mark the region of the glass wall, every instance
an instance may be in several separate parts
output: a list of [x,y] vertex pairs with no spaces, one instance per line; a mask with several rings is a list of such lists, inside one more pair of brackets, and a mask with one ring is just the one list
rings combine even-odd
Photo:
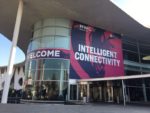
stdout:
[[30,43],[28,48],[28,52],[41,48],[57,48],[66,49],[70,49],[70,37],[62,36],[47,36],[45,37],[33,39]]
[[143,60],[143,57],[150,55],[150,44],[146,43],[148,42],[143,42],[139,40],[137,40],[130,38],[124,36],[123,39],[123,53],[125,68],[126,75],[134,75],[145,74],[150,73],[150,61]]
[[69,60],[55,59],[40,59],[38,60],[32,60],[27,62],[26,65],[31,65],[26,67],[30,67],[28,68],[26,70],[26,87],[25,94],[26,92],[26,97],[23,97],[27,99],[50,100],[61,100],[65,99],[65,98],[67,94],[67,90],[69,71]]
[[[150,44],[147,44],[149,43],[138,40],[133,40],[132,38],[124,37],[123,40],[123,50],[125,71],[125,75],[128,76],[137,75],[146,74],[150,73],[150,60],[143,60],[143,57],[148,56],[150,55]],[[125,80],[126,88],[127,97],[126,97],[129,102],[131,101],[135,101],[144,102],[150,101],[150,95],[149,97],[150,91],[150,87],[149,78],[144,78],[146,79],[141,78],[139,79],[133,79]]]
[[[69,69],[70,61],[69,59],[57,58],[40,58],[36,59],[27,59],[25,68],[26,67],[25,71],[26,79],[24,91],[23,96],[24,99],[41,100],[64,100],[66,99],[68,83],[69,73]],[[43,20],[38,22],[34,25],[34,29],[33,38],[29,44],[27,54],[35,50],[42,49],[60,49],[69,50],[70,48],[70,21],[66,19],[58,18],[50,18],[52,19]]]

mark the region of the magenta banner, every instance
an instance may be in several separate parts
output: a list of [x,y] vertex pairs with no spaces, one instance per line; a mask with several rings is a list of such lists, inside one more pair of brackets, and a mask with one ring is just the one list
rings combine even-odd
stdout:
[[45,49],[41,48],[43,49],[38,49],[30,52],[30,53],[27,54],[27,59],[38,59],[42,58],[40,59],[45,58],[43,59],[48,58],[58,58],[69,59],[70,57],[69,52],[71,51],[63,49],[62,49],[44,48]]
[[83,24],[76,22],[74,22],[72,27],[71,36],[71,43],[70,60],[71,64],[70,69],[70,78],[80,79],[81,78],[85,78],[83,79],[90,78],[109,77],[121,76],[124,75],[123,55],[122,54],[122,43],[120,37],[120,35],[106,31],[102,29],[97,28]]

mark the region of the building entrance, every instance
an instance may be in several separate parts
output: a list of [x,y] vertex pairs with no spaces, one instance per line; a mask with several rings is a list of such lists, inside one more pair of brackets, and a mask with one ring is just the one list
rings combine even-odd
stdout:
[[113,102],[118,103],[120,102],[122,97],[121,98],[122,94],[122,91],[120,82],[112,81],[101,81],[97,82],[92,82],[90,85],[90,90],[89,90],[90,92],[89,97],[89,101],[92,102]]
[[77,85],[75,84],[71,84],[70,87],[70,100],[77,100]]
[[86,96],[86,101],[88,101],[88,96],[89,98],[88,94],[89,96],[88,85],[87,83],[81,83],[79,86],[79,100],[83,100]]
[[90,84],[90,101],[92,102],[103,101],[103,95],[102,94],[104,89],[103,88],[103,84],[99,82],[94,83]]

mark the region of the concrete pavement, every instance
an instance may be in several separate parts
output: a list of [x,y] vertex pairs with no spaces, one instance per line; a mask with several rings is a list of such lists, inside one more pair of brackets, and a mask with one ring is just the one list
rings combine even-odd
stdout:
[[123,105],[105,104],[96,104],[78,105],[72,105],[54,104],[0,104],[0,113],[150,113],[150,107],[148,106],[139,106],[127,105],[125,108]]

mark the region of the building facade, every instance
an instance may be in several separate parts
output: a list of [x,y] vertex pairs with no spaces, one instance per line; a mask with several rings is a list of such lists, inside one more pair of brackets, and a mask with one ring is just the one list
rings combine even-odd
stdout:
[[[133,40],[123,35],[114,33],[82,23],[62,18],[50,18],[38,22],[34,24],[33,34],[33,38],[28,46],[26,63],[25,66],[25,86],[23,90],[23,99],[38,100],[62,100],[60,101],[69,100],[82,100],[85,96],[87,101],[99,101],[116,102],[118,103],[123,101],[123,94],[122,83],[121,79],[113,80],[109,80],[111,78],[134,75],[147,74],[150,72],[150,68],[149,61],[142,60],[143,56],[150,55],[149,44],[148,44],[139,40]],[[139,78],[135,79],[130,79],[124,80],[125,92],[126,101],[130,102],[131,101],[150,101],[149,92],[150,94],[150,85],[149,78]],[[102,79],[104,78],[109,78],[106,80]]]
[[[16,64],[14,67],[13,71],[13,75],[10,85],[9,93],[8,98],[8,102],[11,103],[18,103],[20,98],[22,97],[22,90],[24,87],[25,74],[24,71],[25,73],[24,69],[25,71],[24,63],[19,63],[21,64]],[[4,90],[4,84],[6,79],[7,73],[7,67],[5,66],[1,67],[0,68],[0,99],[1,99],[3,88]]]

